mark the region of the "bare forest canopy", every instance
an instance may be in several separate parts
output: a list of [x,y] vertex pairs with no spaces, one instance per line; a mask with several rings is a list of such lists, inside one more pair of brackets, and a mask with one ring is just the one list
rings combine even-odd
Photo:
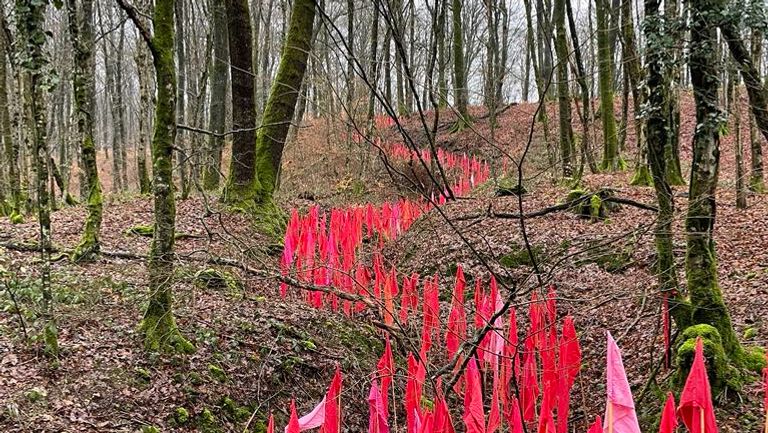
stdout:
[[0,373],[0,431],[224,432],[322,431],[516,433],[674,431],[678,419],[692,433],[768,431],[768,235],[764,153],[768,130],[765,39],[768,21],[764,0],[0,0]]

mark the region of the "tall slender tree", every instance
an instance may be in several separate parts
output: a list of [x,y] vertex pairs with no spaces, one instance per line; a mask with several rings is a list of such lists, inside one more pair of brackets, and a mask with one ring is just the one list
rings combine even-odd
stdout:
[[174,0],[156,0],[152,21],[154,35],[144,26],[135,8],[124,0],[117,0],[139,30],[152,55],[157,85],[157,103],[155,109],[155,122],[152,143],[154,215],[153,236],[149,257],[149,302],[141,324],[141,330],[144,334],[146,349],[153,351],[169,351],[189,352],[195,349],[181,334],[174,318],[172,287],[174,268],[175,221],[176,213],[173,173],[173,151],[176,135],[176,76],[174,60]]
[[[224,146],[224,133],[226,117],[226,99],[229,76],[228,66],[229,58],[229,49],[226,8],[224,2],[215,2],[211,12],[213,16],[213,27],[212,31],[213,45],[211,62],[212,70],[210,77],[211,85],[209,105],[209,128],[214,134],[209,137],[207,145],[207,155],[203,169],[203,187],[207,190],[212,190],[219,187],[222,154]],[[252,52],[259,52],[255,48]]]
[[4,17],[0,17],[2,24],[0,28],[3,32],[0,36],[0,128],[4,154],[10,193],[9,198],[10,205],[9,214],[11,223],[23,223],[22,208],[23,200],[19,164],[19,141],[14,140],[10,114],[10,107],[8,95],[8,70],[7,66],[10,59],[10,47],[4,31],[6,27]]
[[565,0],[554,0],[555,45],[557,60],[557,82],[559,125],[560,155],[563,177],[570,178],[573,174],[573,157],[574,153],[573,132],[571,122],[571,100],[569,87],[568,72],[569,56],[565,24],[566,18],[566,11]]
[[609,11],[610,7],[609,0],[595,0],[597,27],[598,57],[598,76],[600,95],[600,108],[603,130],[603,160],[601,164],[602,169],[611,171],[623,168],[623,162],[619,153],[618,137],[614,112],[613,81],[613,64],[610,40]]
[[93,10],[93,0],[82,0],[79,17],[75,0],[68,0],[67,4],[69,19],[69,33],[75,56],[72,82],[82,165],[88,192],[86,205],[88,213],[86,218],[81,241],[75,250],[72,259],[79,260],[92,258],[99,252],[103,205],[102,193],[97,164],[94,137],[93,109],[95,105],[95,65],[93,53],[94,41],[92,20]]
[[466,73],[465,66],[465,57],[463,37],[462,12],[462,0],[452,0],[452,25],[453,37],[452,36],[453,58],[454,92],[455,104],[458,114],[458,118],[454,128],[455,132],[461,130],[468,126],[471,121],[468,110],[468,94]]

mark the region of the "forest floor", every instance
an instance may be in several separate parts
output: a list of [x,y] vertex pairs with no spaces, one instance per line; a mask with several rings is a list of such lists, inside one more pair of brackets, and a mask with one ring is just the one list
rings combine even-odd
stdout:
[[[0,289],[0,432],[134,432],[153,425],[163,431],[262,431],[265,414],[273,411],[282,427],[291,396],[296,398],[299,413],[307,413],[321,398],[337,364],[344,371],[344,422],[348,432],[366,430],[368,379],[383,348],[373,312],[352,318],[311,308],[301,299],[280,299],[276,279],[278,250],[273,241],[254,232],[244,216],[227,212],[215,198],[197,195],[177,205],[178,259],[175,284],[175,312],[181,331],[197,346],[194,355],[158,356],[144,352],[137,328],[147,296],[145,256],[151,238],[131,233],[130,228],[152,223],[152,201],[146,197],[109,195],[102,234],[104,255],[94,264],[71,264],[64,257],[54,263],[55,312],[62,355],[56,366],[44,358],[36,341],[40,300],[37,254],[22,247],[37,240],[37,225],[31,218],[24,224],[0,223],[0,276],[7,285]],[[558,312],[574,315],[584,356],[582,371],[576,384],[571,411],[573,431],[582,432],[604,409],[604,334],[607,329],[618,339],[639,412],[648,432],[662,406],[662,394],[646,386],[651,372],[659,370],[657,379],[664,384],[672,374],[662,369],[661,298],[655,289],[653,232],[654,212],[625,205],[601,221],[590,221],[565,210],[525,220],[526,235],[534,250],[538,272],[519,254],[525,245],[520,220],[491,217],[488,212],[531,212],[563,202],[570,189],[549,175],[547,151],[538,127],[523,168],[525,196],[496,197],[493,181],[419,219],[405,234],[385,246],[384,257],[402,273],[440,274],[442,291],[451,289],[457,264],[462,264],[469,280],[488,277],[488,265],[521,295],[517,306],[522,309],[539,280],[558,285]],[[746,211],[735,208],[733,133],[723,137],[716,231],[720,285],[743,344],[768,347],[768,195],[749,195]],[[402,183],[393,182],[374,152],[350,148],[326,122],[313,121],[286,150],[280,198],[285,207],[332,206],[384,201],[409,192]],[[499,116],[494,147],[489,142],[490,124],[480,119],[470,128],[453,135],[444,127],[437,141],[440,147],[493,160],[501,153],[519,159],[526,145],[536,105],[513,105]],[[720,395],[717,415],[722,432],[761,432],[762,412],[759,385],[747,385],[739,395]],[[632,170],[614,173],[585,174],[583,189],[612,188],[617,196],[653,206],[653,188],[629,186]],[[258,274],[226,268],[242,285],[204,286],[196,276],[211,257],[225,257],[267,272]],[[54,245],[64,250],[76,245],[85,213],[82,207],[66,207],[53,214]],[[683,286],[685,186],[675,187],[675,257]],[[690,167],[690,142],[694,123],[691,97],[683,98],[681,136],[684,172]],[[631,168],[635,155],[631,130],[625,155]],[[416,138],[419,120],[413,115],[404,125]],[[517,177],[515,166],[508,163],[507,179]],[[451,115],[443,115],[442,123],[450,124]],[[555,106],[547,109],[554,120]],[[405,357],[400,347],[395,357]]]

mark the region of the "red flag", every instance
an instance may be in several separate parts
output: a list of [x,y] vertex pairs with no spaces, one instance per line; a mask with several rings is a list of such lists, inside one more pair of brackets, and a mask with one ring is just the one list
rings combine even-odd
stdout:
[[292,398],[290,408],[290,417],[289,422],[286,428],[286,433],[300,433],[300,428],[294,400]]
[[519,403],[516,397],[512,396],[510,399],[509,407],[505,411],[504,415],[509,427],[509,433],[524,433],[523,422],[520,412]]
[[369,408],[369,433],[389,433],[389,428],[386,412],[383,405],[382,396],[380,392],[375,379],[372,382],[368,398]]
[[422,394],[426,373],[424,366],[414,357],[412,353],[409,353],[407,358],[408,372],[406,383],[405,402],[406,411],[407,429],[408,432],[414,432],[418,431],[417,424],[420,419],[422,414],[421,409],[421,404]]
[[341,392],[341,384],[342,380],[339,367],[338,366],[330,385],[326,395],[325,416],[323,427],[323,433],[340,433],[341,417],[341,404],[340,400]]
[[442,392],[442,379],[438,377],[436,387],[435,415],[434,418],[434,433],[455,433],[447,403]]
[[394,303],[393,298],[397,292],[397,278],[395,269],[392,266],[391,271],[387,276],[384,285],[384,291],[383,295],[384,301],[384,309],[383,313],[384,323],[389,326],[394,325]]
[[[539,393],[538,377],[537,370],[536,355],[534,350],[527,350],[529,344],[526,344],[526,351],[524,354],[524,362],[521,388],[521,401],[524,421],[531,422],[536,418],[536,403]],[[532,341],[532,337],[528,336],[528,341]]]
[[274,418],[272,413],[270,413],[270,415],[268,419],[267,430],[266,428],[266,433],[274,433]]
[[697,340],[693,363],[680,399],[680,405],[677,411],[679,416],[691,433],[718,433],[711,395],[711,391],[706,369],[703,351],[703,343],[700,337]]
[[488,433],[495,433],[498,428],[501,424],[500,402],[499,393],[501,386],[499,374],[498,370],[493,373],[493,378],[491,404],[486,431]]
[[674,433],[676,429],[678,424],[677,417],[675,411],[675,402],[673,394],[669,391],[668,397],[663,410],[659,429],[659,433]]
[[573,322],[572,316],[566,316],[564,320],[563,328],[559,346],[560,364],[560,368],[558,398],[558,416],[557,421],[558,433],[566,433],[568,425],[568,418],[570,403],[570,392],[576,377],[580,369],[581,359],[580,347]]
[[421,352],[425,357],[431,346],[433,333],[439,328],[439,289],[436,275],[432,281],[428,277],[424,283],[423,298],[423,313],[422,336],[422,345]]
[[602,433],[604,432],[603,427],[603,423],[600,416],[598,416],[593,424],[589,428],[587,433]]
[[384,409],[384,413],[388,416],[388,393],[389,387],[392,382],[395,371],[392,351],[389,338],[387,334],[385,341],[385,350],[377,365],[378,374],[381,379],[381,389],[382,401]]
[[482,394],[479,371],[477,365],[477,360],[473,357],[470,361],[465,372],[466,389],[464,397],[464,411],[463,418],[466,428],[466,433],[485,433],[485,424]]

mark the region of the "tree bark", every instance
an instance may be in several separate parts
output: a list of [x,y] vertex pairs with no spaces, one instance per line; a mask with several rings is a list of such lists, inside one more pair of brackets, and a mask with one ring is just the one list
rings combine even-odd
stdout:
[[87,214],[81,239],[72,256],[72,260],[93,259],[100,249],[100,232],[103,212],[102,191],[98,171],[94,138],[95,79],[94,40],[92,16],[93,12],[93,0],[84,0],[80,3],[82,8],[79,19],[75,0],[68,0],[69,27],[70,37],[75,55],[73,78],[73,90],[82,166],[88,193],[86,202]]
[[608,0],[595,0],[596,6],[598,54],[598,75],[600,94],[600,106],[603,130],[603,160],[601,164],[602,169],[610,171],[621,169],[623,165],[619,152],[615,118],[614,113],[613,80],[613,73],[611,48],[609,38],[610,33],[609,22],[609,7]]
[[454,84],[454,91],[455,103],[459,117],[454,129],[460,130],[467,126],[471,121],[468,111],[467,80],[465,74],[465,56],[463,44],[462,15],[462,0],[452,0],[452,17],[453,37],[452,44],[453,48]]
[[314,0],[294,0],[291,15],[290,25],[285,41],[273,87],[266,105],[261,127],[257,135],[256,150],[256,162],[260,185],[258,203],[265,205],[272,203],[273,194],[278,185],[278,178],[285,141],[294,112],[307,65],[307,61],[311,47],[313,23],[315,15]]
[[566,17],[565,0],[554,0],[555,47],[557,58],[557,80],[559,127],[560,155],[562,166],[562,173],[564,178],[570,178],[573,174],[573,156],[574,152],[573,133],[571,122],[571,104],[568,75],[569,56],[568,52],[565,23]]
[[[221,134],[225,131],[226,113],[226,98],[229,79],[229,49],[226,8],[223,2],[218,2],[212,7],[213,23],[212,33],[213,39],[211,85],[209,107],[209,129],[216,134]],[[207,155],[203,169],[203,188],[207,190],[213,190],[218,188],[220,183],[220,174],[222,155],[224,144],[224,137],[220,135],[213,135],[208,138],[207,149]],[[258,52],[255,48],[252,52]]]
[[253,201],[256,197],[259,186],[256,169],[256,125],[254,77],[252,73],[251,24],[247,0],[226,0],[228,27],[230,69],[232,84],[232,109],[233,129],[238,131],[232,135],[232,154],[230,162],[230,171],[225,193],[225,199],[229,204],[240,205]]

